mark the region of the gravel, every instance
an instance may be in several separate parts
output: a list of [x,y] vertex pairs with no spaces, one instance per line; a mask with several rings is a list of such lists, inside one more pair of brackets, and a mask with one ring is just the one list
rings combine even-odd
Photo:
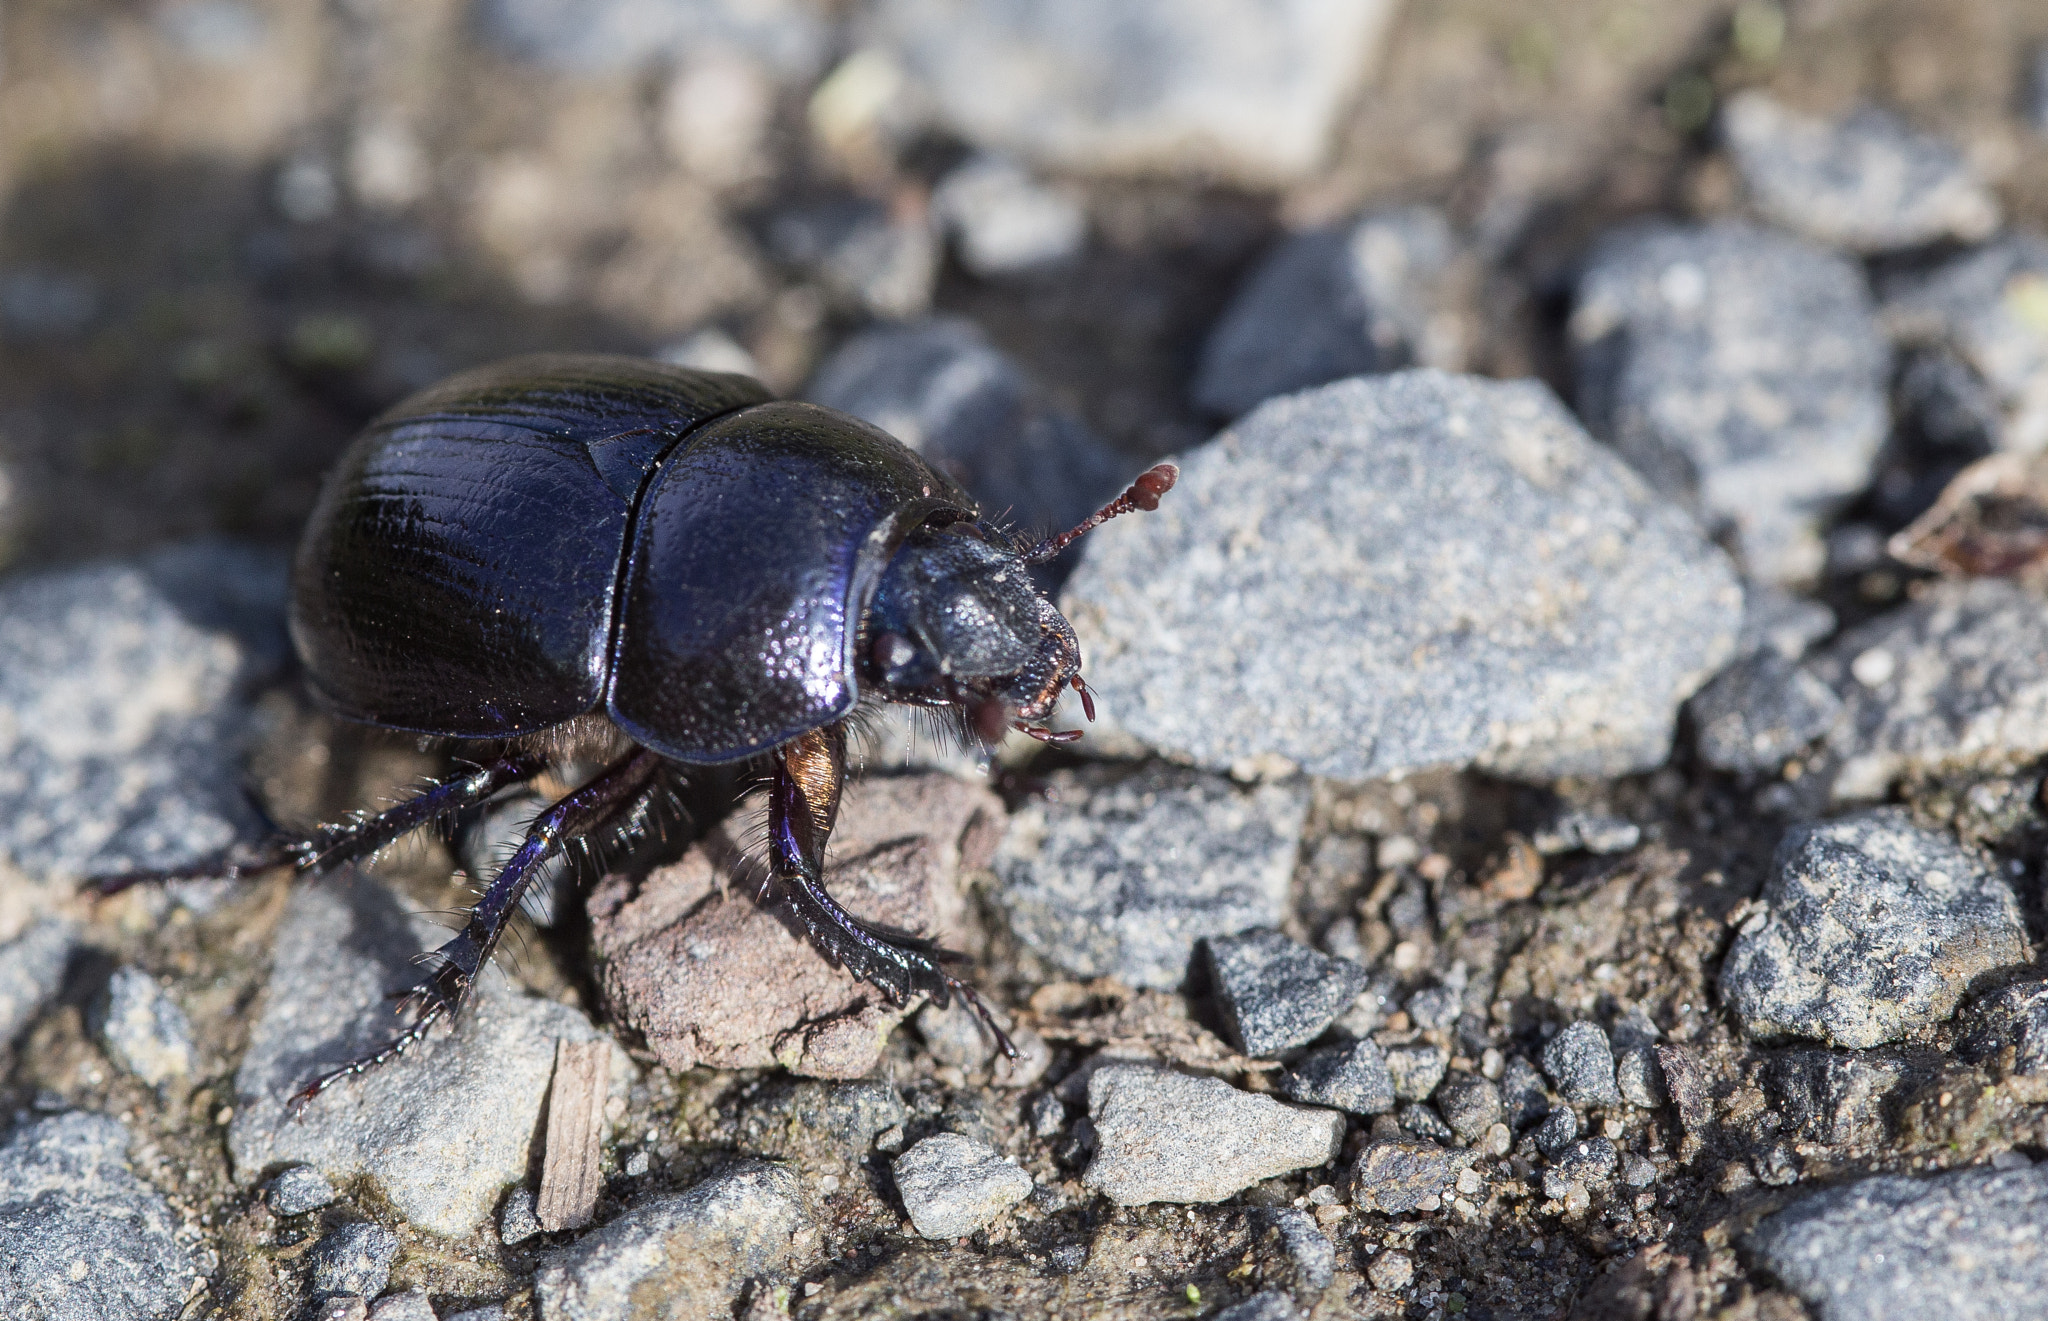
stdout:
[[1668,752],[1677,706],[1732,653],[1741,595],[1727,562],[1686,516],[1657,498],[1613,455],[1591,442],[1544,387],[1414,371],[1339,383],[1266,403],[1215,441],[1183,456],[1181,481],[1155,514],[1120,520],[1094,533],[1062,603],[1077,630],[1104,717],[1148,745],[1203,766],[1254,773],[1296,766],[1312,774],[1356,782],[1429,767],[1470,765],[1522,778],[1618,772],[1660,764]]
[[1454,1153],[1430,1143],[1381,1140],[1364,1147],[1351,1170],[1351,1200],[1358,1209],[1392,1215],[1439,1210],[1443,1198],[1450,1194],[1463,1161]]
[[1544,1179],[1546,1196],[1563,1199],[1564,1191],[1551,1191],[1553,1177],[1584,1186],[1600,1185],[1611,1181],[1617,1169],[1620,1155],[1611,1139],[1601,1136],[1574,1142],[1552,1154]]
[[773,1283],[785,1277],[793,1258],[792,1238],[809,1223],[799,1195],[799,1177],[793,1169],[744,1160],[682,1192],[651,1197],[569,1246],[546,1254],[534,1281],[543,1321],[623,1321],[654,1305],[670,1317],[727,1315],[749,1281]]
[[1542,1076],[1535,1066],[1517,1054],[1506,1059],[1500,1081],[1503,1103],[1507,1110],[1509,1124],[1519,1130],[1544,1118],[1551,1110],[1550,1100]]
[[[2048,446],[2048,239],[2029,233],[2012,233],[1925,270],[1902,275],[1886,283],[1882,315],[1886,328],[1899,343],[1958,366],[1965,382],[1951,391],[1966,401],[1982,390],[1991,422],[1989,440],[1998,447],[2033,454]],[[1964,401],[1965,413],[1978,410]]]
[[274,1177],[265,1188],[265,1200],[273,1214],[283,1217],[299,1215],[328,1205],[336,1200],[337,1194],[327,1179],[311,1166],[297,1165],[286,1168]]
[[947,1240],[974,1233],[1029,1195],[1033,1187],[1032,1177],[986,1144],[955,1133],[939,1133],[915,1143],[894,1160],[893,1171],[899,1194],[917,1232],[928,1239]]
[[1304,1103],[1331,1107],[1362,1116],[1370,1116],[1391,1111],[1395,1103],[1394,1081],[1381,1046],[1368,1038],[1309,1053],[1293,1069],[1279,1076],[1276,1086],[1282,1096]]
[[1041,183],[1019,164],[999,157],[976,156],[949,171],[934,188],[930,206],[934,216],[953,241],[963,267],[983,279],[1006,276],[1049,266],[1069,259],[1080,253],[1087,236],[1087,215],[1076,195]]
[[36,1016],[43,1005],[59,991],[74,952],[79,946],[80,933],[76,922],[64,917],[43,917],[32,922],[12,940],[0,946],[0,1045],[12,1041]]
[[135,967],[117,968],[92,1008],[92,1029],[115,1062],[143,1082],[154,1086],[189,1077],[194,1071],[195,1049],[187,1016],[151,975]]
[[834,34],[817,6],[804,0],[475,0],[472,10],[475,29],[487,41],[513,56],[548,68],[583,74],[611,72],[695,54],[707,49],[741,54],[794,81],[817,72],[830,50]]
[[[812,1077],[855,1078],[872,1071],[892,1030],[915,1006],[888,1007],[871,988],[829,962],[774,905],[757,902],[752,884],[729,884],[754,816],[744,810],[690,849],[681,860],[642,876],[617,874],[602,881],[587,899],[601,983],[614,1010],[644,1038],[663,1066],[680,1071],[701,1064],[724,1068],[781,1066]],[[1002,803],[986,790],[945,775],[864,778],[847,789],[824,879],[837,900],[860,917],[949,939],[960,923],[959,876],[986,863],[1002,819]]]
[[1565,1027],[1545,1045],[1541,1054],[1542,1068],[1566,1101],[1576,1104],[1612,1106],[1622,1103],[1615,1082],[1615,1059],[1608,1036],[1596,1023],[1580,1020]]
[[161,1195],[133,1175],[128,1165],[129,1133],[116,1119],[75,1111],[19,1125],[0,1144],[0,1315],[46,1321],[104,1321],[114,1317],[164,1321],[180,1314],[187,1296],[199,1281],[192,1261],[177,1239],[174,1213]]
[[1947,836],[1916,827],[1901,809],[1883,808],[1789,830],[1781,842],[1761,896],[1743,920],[1720,973],[1720,993],[1753,1037],[1804,1036],[1851,1048],[1869,1048],[1950,1016],[1974,977],[2028,961],[2028,945],[2018,903],[2010,887],[1985,862]]
[[1391,1047],[1386,1050],[1386,1065],[1392,1079],[1395,1097],[1404,1101],[1420,1102],[1429,1099],[1445,1075],[1449,1060],[1449,1052],[1435,1045],[1417,1043]]
[[1798,113],[1753,89],[1731,97],[1722,117],[1723,136],[1754,208],[1765,218],[1822,243],[1865,253],[1881,253],[1945,240],[1976,241],[1992,235],[2000,221],[1999,203],[1960,150],[1938,139],[1914,131],[1888,112],[1866,107],[1833,123]]
[[559,1039],[588,1040],[597,1035],[586,1018],[570,1007],[517,994],[497,971],[485,972],[452,1031],[441,1027],[402,1058],[331,1088],[293,1120],[285,1101],[302,1083],[387,1041],[395,1028],[388,995],[417,980],[416,955],[446,938],[441,928],[413,916],[394,892],[352,871],[293,888],[277,932],[265,1001],[235,1080],[234,1115],[226,1136],[236,1175],[245,1182],[282,1163],[307,1163],[333,1179],[369,1176],[397,1212],[425,1233],[460,1237],[489,1220],[504,1188],[526,1178]]
[[1720,770],[1748,774],[1774,772],[1794,755],[1828,734],[1842,715],[1845,705],[1829,685],[1774,650],[1763,650],[1732,664],[1691,699],[1686,709],[1695,729],[1698,755],[1706,764]]
[[1532,1135],[1538,1149],[1548,1155],[1554,1155],[1566,1150],[1579,1138],[1582,1128],[1576,1112],[1567,1106],[1560,1105],[1550,1110],[1534,1128]]
[[888,431],[962,483],[987,514],[1011,519],[1026,530],[1072,527],[1118,493],[1129,474],[1085,424],[1061,408],[971,322],[956,317],[939,317],[902,325],[875,327],[851,338],[820,367],[806,393],[811,401],[848,412]]
[[1495,1124],[1504,1121],[1506,1113],[1498,1088],[1481,1076],[1461,1071],[1451,1071],[1435,1090],[1434,1099],[1437,1109],[1453,1132],[1467,1143],[1476,1142]]
[[377,1301],[370,1311],[370,1321],[436,1321],[435,1314],[424,1290],[414,1289],[404,1292],[387,1296]]
[[1197,772],[1152,765],[1134,775],[1062,771],[1049,777],[1050,797],[1026,801],[1013,816],[993,863],[1001,884],[990,897],[1027,948],[1054,966],[1081,977],[1116,976],[1132,986],[1175,989],[1186,981],[1196,941],[1279,924],[1284,910],[1309,794],[1300,783],[1241,786]]
[[1803,584],[1822,569],[1820,521],[1867,485],[1887,429],[1888,352],[1863,274],[1851,261],[1800,240],[1735,221],[1691,227],[1653,221],[1624,227],[1600,238],[1586,260],[1570,325],[1580,411],[1592,433],[1608,440],[1659,489],[1690,502],[1705,518],[1734,527],[1749,574],[1769,582]]
[[1366,74],[1393,6],[1384,0],[1288,0],[1249,8],[1221,0],[1127,0],[1109,9],[1088,0],[1001,0],[967,7],[944,0],[874,0],[862,35],[889,55],[950,132],[986,149],[1025,157],[1048,169],[1093,173],[1199,173],[1255,186],[1299,178],[1321,162],[1338,114]]
[[260,832],[262,825],[243,794],[241,756],[254,686],[275,673],[283,658],[284,567],[280,556],[210,541],[172,548],[133,562],[106,563],[14,577],[0,584],[0,802],[0,860],[31,876],[85,876],[194,864]]
[[1082,1184],[1122,1207],[1157,1202],[1200,1203],[1219,1201],[1264,1179],[1293,1170],[1323,1165],[1337,1157],[1344,1134],[1344,1120],[1333,1111],[1303,1109],[1239,1091],[1217,1078],[1193,1077],[1143,1065],[1111,1064],[1097,1069],[1088,1082],[1089,1109],[1096,1136],[1096,1153],[1082,1176]]
[[1312,1041],[1363,992],[1370,976],[1362,966],[1348,959],[1331,958],[1274,930],[1264,929],[1204,940],[1208,966],[1226,1037],[1244,1053],[1254,1057],[1272,1056]]
[[1615,1070],[1616,1087],[1621,1099],[1630,1105],[1650,1110],[1663,1102],[1664,1092],[1661,1071],[1653,1046],[1636,1046],[1623,1051],[1617,1058]]
[[2001,1321],[2035,1315],[2048,1291],[2048,1254],[2041,1250],[2041,1226],[2048,1213],[2048,1163],[2014,1171],[1962,1170],[1922,1179],[1886,1175],[1814,1193],[1760,1222],[1746,1240],[1758,1263],[1812,1307],[1820,1321],[1921,1321],[1940,1317],[1968,1321]]
[[1465,368],[1467,330],[1456,312],[1457,277],[1464,272],[1459,244],[1445,215],[1431,207],[1411,207],[1369,214],[1343,227],[1310,231],[1283,239],[1248,276],[1208,338],[1192,387],[1194,403],[1209,412],[1234,418],[1268,398],[1352,376],[1422,365],[1456,371]]
[[397,1234],[377,1224],[357,1221],[340,1224],[327,1231],[306,1255],[308,1291],[316,1297],[343,1295],[373,1298],[383,1292],[401,1247]]

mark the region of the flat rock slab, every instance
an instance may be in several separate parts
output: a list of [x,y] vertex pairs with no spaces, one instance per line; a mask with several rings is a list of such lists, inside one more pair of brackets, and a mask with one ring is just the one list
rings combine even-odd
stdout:
[[128,1134],[119,1122],[105,1115],[71,1112],[19,1126],[0,1143],[0,1315],[48,1321],[107,1321],[111,1318],[163,1321],[180,1315],[187,1295],[200,1281],[191,1259],[175,1237],[176,1218],[162,1196],[133,1175],[127,1163]]
[[1603,235],[1587,258],[1571,323],[1578,405],[1592,433],[1608,440],[1657,487],[1736,530],[1748,573],[1767,582],[1802,583],[1822,568],[1819,520],[1866,487],[1889,424],[1887,399],[1889,356],[1863,272],[1848,259],[1790,236],[1735,221],[1692,227],[1653,221]]
[[[877,990],[826,961],[787,915],[757,901],[758,877],[751,869],[734,876],[740,851],[724,831],[745,828],[730,822],[673,863],[640,879],[612,875],[588,899],[601,983],[622,1018],[641,1032],[663,1065],[680,1071],[701,1063],[722,1068],[782,1066],[816,1078],[860,1078],[876,1064],[889,1033],[915,1005],[890,1007]],[[961,871],[987,865],[1003,818],[1002,802],[986,790],[944,775],[859,779],[847,789],[827,861],[825,883],[842,905],[862,918],[946,938],[958,928],[961,901],[955,883]]]
[[281,556],[211,541],[173,548],[142,559],[14,577],[0,588],[0,803],[0,860],[32,876],[85,876],[192,864],[262,831],[243,793],[241,754],[254,687],[275,673],[283,659],[285,574]]
[[416,955],[446,939],[446,931],[410,913],[404,900],[380,884],[351,870],[295,887],[280,925],[265,1002],[236,1079],[236,1104],[227,1139],[237,1179],[251,1184],[282,1164],[307,1164],[336,1180],[369,1175],[405,1218],[427,1233],[458,1237],[489,1221],[503,1189],[526,1178],[559,1039],[590,1040],[598,1034],[584,1015],[569,1007],[519,994],[496,971],[486,971],[453,1029],[438,1028],[399,1059],[328,1089],[294,1121],[286,1101],[306,1081],[389,1041],[397,1025],[389,995],[417,981]]
[[1196,940],[1277,925],[1282,918],[1309,799],[1304,785],[1264,784],[1247,788],[1213,775],[1154,765],[1132,775],[1062,772],[1050,777],[1051,795],[1021,805],[993,861],[1002,883],[991,896],[1021,940],[1042,958],[1077,977],[1114,976],[1138,988],[1177,989],[1187,980]]
[[1084,1185],[1125,1206],[1156,1202],[1201,1203],[1220,1201],[1261,1180],[1289,1171],[1323,1165],[1338,1156],[1345,1128],[1343,1117],[1334,1111],[1302,1108],[1241,1091],[1216,1078],[1191,1076],[1143,1065],[1113,1064],[1098,1068],[1088,1082],[1089,1113],[1096,1131],[1096,1152],[1082,1178]]
[[985,149],[1020,155],[1054,170],[1088,173],[1200,173],[1254,185],[1284,182],[1309,172],[1324,158],[1338,113],[1367,71],[1394,6],[1386,0],[1283,0],[1248,7],[1225,0],[1123,0],[1109,7],[1094,0],[876,0],[860,32],[866,41],[888,52],[948,129]]
[[1922,1179],[1882,1175],[1813,1194],[1759,1223],[1747,1241],[1757,1261],[1810,1306],[1821,1321],[2002,1321],[2039,1315],[2048,1291],[2048,1249],[2041,1226],[2048,1222],[2048,1163],[2014,1171],[1965,1170]]
[[1743,922],[1720,972],[1720,994],[1755,1037],[1805,1036],[1853,1049],[1874,1046],[1950,1016],[1975,977],[2028,961],[2029,949],[2017,898],[2008,884],[1983,860],[1944,835],[1921,829],[1900,809],[1885,808],[1787,831],[1757,905]]
[[806,1225],[796,1172],[784,1167],[743,1160],[685,1191],[650,1198],[566,1248],[546,1254],[534,1281],[543,1321],[654,1321],[727,1315],[748,1281],[777,1278],[788,1270],[793,1256],[792,1238]]
[[1733,652],[1742,596],[1728,559],[1608,449],[1592,441],[1543,386],[1412,371],[1346,381],[1267,402],[1214,441],[1182,456],[1182,479],[1157,512],[1117,521],[1095,532],[1064,596],[1106,718],[1147,745],[1201,766],[1258,773],[1294,766],[1315,775],[1356,782],[1432,767],[1474,765],[1518,777],[1618,773],[1661,764],[1669,749],[1677,708]]

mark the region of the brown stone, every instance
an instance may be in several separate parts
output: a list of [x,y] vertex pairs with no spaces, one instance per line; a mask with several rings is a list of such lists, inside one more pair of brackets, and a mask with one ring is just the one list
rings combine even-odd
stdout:
[[[806,1076],[841,1079],[863,1076],[875,1066],[887,1035],[916,1004],[892,1008],[877,990],[827,962],[780,906],[758,901],[763,864],[734,845],[754,826],[752,811],[744,811],[699,842],[679,861],[640,878],[617,874],[602,881],[588,901],[602,985],[617,1014],[642,1033],[658,1058],[669,1068],[782,1066]],[[1004,823],[1002,802],[987,790],[941,774],[856,781],[847,790],[826,865],[826,886],[847,909],[866,919],[935,935],[958,949],[966,932],[958,878],[963,871],[986,867]]]

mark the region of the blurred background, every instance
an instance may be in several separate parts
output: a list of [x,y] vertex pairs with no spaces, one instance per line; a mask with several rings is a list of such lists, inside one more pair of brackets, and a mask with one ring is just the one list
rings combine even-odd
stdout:
[[[2048,220],[2048,5],[2022,0],[958,0],[7,0],[0,8],[0,567],[67,562],[214,532],[283,545],[294,536],[323,469],[369,416],[449,371],[519,350],[623,350],[738,370],[883,421],[1027,523],[1066,519],[1151,459],[1196,443],[1265,393],[1409,362],[1547,379],[1572,398],[1567,322],[1582,259],[1597,234],[1639,213],[1701,219],[1745,210],[1755,199],[1725,148],[1729,99],[1762,88],[1771,111],[1835,123],[1868,104],[1895,111],[1979,191],[1931,241],[1982,238],[1984,197],[2011,227]],[[1258,359],[1276,331],[1253,320],[1230,345],[1209,340],[1246,279],[1297,233],[1347,234],[1369,296],[1338,290],[1304,257],[1271,302],[1367,298],[1361,327]],[[1369,234],[1344,228],[1360,215],[1391,216]],[[1880,517],[1896,527],[1920,495]]]

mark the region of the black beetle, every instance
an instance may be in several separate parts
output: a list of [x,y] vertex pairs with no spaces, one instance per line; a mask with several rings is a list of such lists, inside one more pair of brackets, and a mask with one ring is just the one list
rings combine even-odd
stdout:
[[404,401],[369,425],[326,479],[293,565],[289,631],[316,700],[347,719],[449,739],[490,741],[495,755],[400,804],[240,858],[230,872],[288,863],[313,872],[364,856],[576,755],[601,760],[605,769],[544,811],[409,997],[418,1014],[388,1047],[308,1083],[294,1105],[401,1052],[459,1006],[543,859],[564,843],[628,820],[657,788],[664,766],[769,761],[769,864],[796,916],[822,951],[897,1003],[921,992],[943,1006],[958,993],[1011,1050],[973,990],[944,968],[956,956],[920,936],[863,922],[831,899],[820,875],[845,776],[847,722],[865,701],[901,702],[957,712],[963,731],[992,742],[1009,723],[1039,738],[1065,740],[1042,725],[1070,686],[1093,717],[1073,630],[1028,574],[1092,526],[1131,509],[1155,507],[1177,470],[1159,464],[1081,527],[1031,546],[989,525],[966,493],[893,437],[844,413],[773,398],[753,379],[610,356],[534,355],[465,372]]

